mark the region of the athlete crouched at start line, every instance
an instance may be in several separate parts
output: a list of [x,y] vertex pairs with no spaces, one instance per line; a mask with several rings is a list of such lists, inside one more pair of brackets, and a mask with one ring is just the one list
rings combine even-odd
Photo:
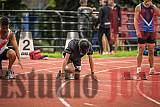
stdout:
[[91,71],[91,75],[92,79],[95,79],[96,81],[96,76],[94,74],[94,64],[92,56],[93,52],[92,46],[90,42],[86,39],[76,40],[78,39],[75,39],[71,40],[68,44],[68,46],[65,50],[64,48],[63,56],[64,54],[64,59],[62,64],[62,68],[60,72],[58,73],[57,78],[65,77],[65,79],[69,79],[69,76],[68,76],[71,72],[73,75],[75,80],[78,80],[80,78],[81,66],[81,58],[85,55],[87,54],[89,59],[90,67]]

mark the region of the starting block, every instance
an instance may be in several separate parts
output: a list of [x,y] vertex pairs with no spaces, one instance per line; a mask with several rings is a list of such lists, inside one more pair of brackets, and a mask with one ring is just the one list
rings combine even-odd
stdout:
[[123,79],[126,80],[147,80],[146,75],[146,73],[145,72],[141,72],[137,75],[135,75],[131,76],[130,72],[124,72],[123,75]]
[[56,79],[63,80],[61,79],[70,80],[78,80],[80,75],[80,74],[69,72],[65,71],[63,75],[61,72],[61,70],[59,70],[58,75],[57,73]]
[[141,80],[147,80],[146,75],[146,73],[144,72],[139,72],[139,75],[138,75]]
[[80,72],[75,72],[77,71],[73,72],[69,72],[65,71],[64,76],[66,80],[79,80],[80,76]]
[[74,73],[70,73],[66,72],[64,74],[65,79],[68,80],[74,80],[75,78],[75,77]]
[[130,80],[131,78],[130,72],[124,72],[123,76],[124,80]]

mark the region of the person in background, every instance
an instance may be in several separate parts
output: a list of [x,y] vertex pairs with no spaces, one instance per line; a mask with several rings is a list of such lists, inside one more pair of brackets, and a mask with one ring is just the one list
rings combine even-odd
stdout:
[[111,22],[111,37],[113,38],[114,46],[114,52],[110,52],[112,53],[116,52],[118,47],[118,41],[119,31],[121,28],[121,9],[119,5],[115,3],[115,0],[109,0],[109,5],[111,6],[112,10],[112,17],[113,15]]
[[79,16],[78,17],[78,23],[79,21],[78,27],[81,39],[82,38],[87,38],[83,36],[86,35],[84,36],[89,36],[87,32],[87,31],[84,30],[88,30],[88,27],[86,23],[90,22],[89,21],[88,16],[91,16],[92,14],[93,9],[92,8],[88,6],[88,0],[80,0],[80,7],[78,9]]
[[104,33],[108,41],[109,47],[109,53],[112,52],[113,48],[113,45],[112,40],[110,34],[111,26],[112,10],[109,5],[108,2],[108,0],[104,0],[103,2],[102,0],[102,5],[104,5],[100,8],[99,13],[99,24],[100,22],[99,29],[99,41],[100,51],[99,49],[100,54],[107,54],[107,42],[105,38],[104,37]]

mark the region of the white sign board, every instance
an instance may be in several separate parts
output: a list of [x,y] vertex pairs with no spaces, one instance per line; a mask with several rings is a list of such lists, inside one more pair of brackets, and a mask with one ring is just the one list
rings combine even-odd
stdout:
[[34,51],[33,42],[32,36],[31,32],[21,32],[20,36],[19,45],[20,57],[23,58],[29,58],[29,53],[32,51]]
[[79,35],[78,32],[68,32],[67,35],[66,43],[65,44],[65,50],[68,46],[68,43],[73,39],[79,39]]

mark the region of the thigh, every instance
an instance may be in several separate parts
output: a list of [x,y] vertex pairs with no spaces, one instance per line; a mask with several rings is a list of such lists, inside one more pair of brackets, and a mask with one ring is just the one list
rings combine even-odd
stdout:
[[153,51],[155,46],[155,43],[147,43],[148,51]]
[[147,41],[146,39],[147,44],[155,44],[156,42],[156,33],[152,32],[148,32],[147,37]]
[[146,42],[146,38],[147,36],[145,32],[141,32],[141,38],[138,38],[138,44],[145,44]]

